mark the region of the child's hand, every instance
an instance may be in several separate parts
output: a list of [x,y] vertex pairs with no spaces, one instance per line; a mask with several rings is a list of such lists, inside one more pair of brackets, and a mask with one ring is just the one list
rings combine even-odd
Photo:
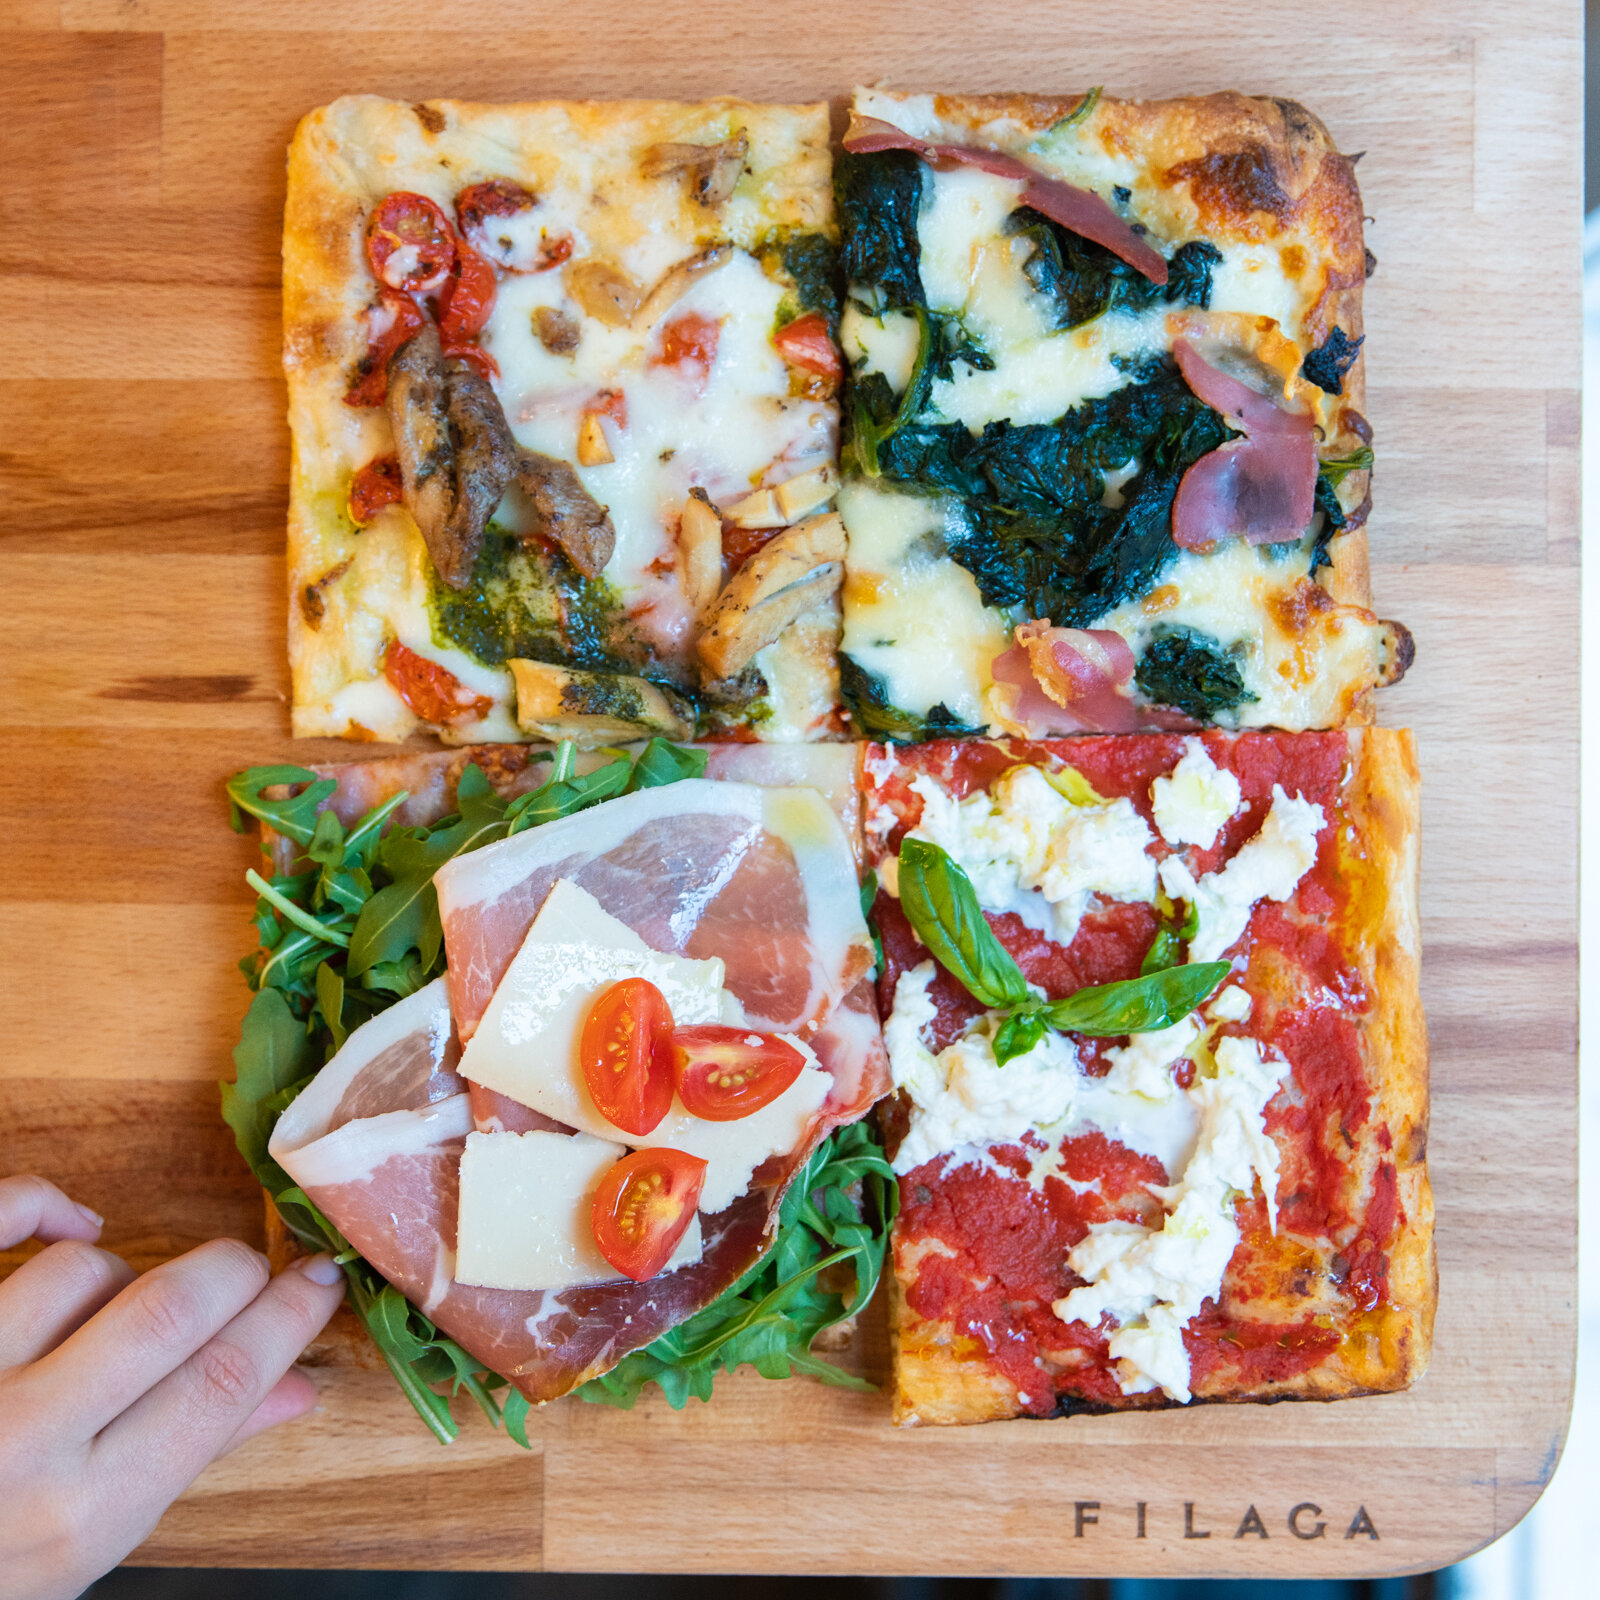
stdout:
[[53,1600],[76,1595],[146,1538],[169,1503],[218,1455],[252,1435],[315,1406],[315,1388],[290,1365],[341,1302],[343,1276],[328,1256],[315,1257],[269,1281],[266,1259],[236,1240],[214,1240],[137,1278],[121,1259],[94,1246],[102,1220],[39,1177],[0,1179],[0,1250],[35,1236],[51,1244],[0,1284],[0,1595],[6,1600]]

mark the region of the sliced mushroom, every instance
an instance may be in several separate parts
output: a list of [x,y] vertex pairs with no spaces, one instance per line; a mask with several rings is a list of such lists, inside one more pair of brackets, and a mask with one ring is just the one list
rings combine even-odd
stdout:
[[773,642],[795,619],[835,593],[842,583],[846,542],[843,522],[835,512],[808,519],[774,538],[747,560],[719,595],[696,646],[704,671],[715,680],[739,675],[759,651]]
[[577,319],[559,308],[542,305],[534,311],[532,318],[535,333],[546,351],[554,355],[568,355],[577,349],[582,333]]
[[445,526],[444,548],[452,568],[442,565],[437,554],[433,557],[443,579],[454,588],[464,588],[469,583],[485,530],[514,476],[519,452],[499,402],[488,382],[464,361],[451,361],[448,366],[447,413],[455,441],[455,503]]
[[787,527],[791,519],[785,516],[779,506],[775,492],[770,489],[760,489],[724,508],[723,515],[728,521],[741,528],[760,530]]
[[685,502],[681,516],[678,541],[680,580],[690,614],[697,618],[716,596],[721,582],[722,560],[722,519],[703,488],[694,488]]
[[599,415],[594,412],[585,412],[580,421],[577,435],[576,452],[578,463],[584,466],[593,466],[612,463],[615,458],[605,434]]
[[674,265],[665,272],[652,287],[631,318],[631,325],[635,331],[642,332],[651,329],[698,279],[718,269],[731,260],[734,252],[733,246],[725,244],[711,247]]
[[658,735],[678,741],[693,736],[693,718],[690,708],[674,694],[642,678],[618,673],[594,672],[524,659],[509,660],[517,693],[516,721],[524,730],[550,739],[573,738],[581,747],[592,747],[616,740]]
[[687,143],[661,143],[647,150],[641,160],[642,175],[650,178],[680,174],[688,177],[690,192],[697,203],[709,209],[719,208],[732,195],[749,150],[748,135],[741,131],[727,139],[710,145]]
[[585,313],[608,326],[624,327],[629,325],[644,296],[640,285],[619,266],[598,258],[589,258],[571,263],[565,270],[564,281],[567,291]]
[[532,504],[540,525],[534,531],[558,544],[577,569],[586,577],[597,577],[611,558],[615,545],[615,532],[607,511],[587,492],[573,467],[564,461],[524,449],[519,450],[516,479]]
[[778,508],[788,522],[794,522],[821,509],[833,501],[838,493],[839,483],[838,473],[830,463],[825,463],[776,486],[774,491]]
[[446,543],[446,526],[455,503],[455,455],[447,414],[448,375],[436,327],[429,324],[396,352],[390,363],[387,402],[401,468],[403,501],[417,524],[441,576],[454,587],[463,587],[465,576],[458,581],[450,576],[460,568],[460,552],[451,552]]

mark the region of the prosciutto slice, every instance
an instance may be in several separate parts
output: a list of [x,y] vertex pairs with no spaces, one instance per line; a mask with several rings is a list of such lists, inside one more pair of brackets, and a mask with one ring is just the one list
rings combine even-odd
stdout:
[[990,706],[1007,731],[1018,737],[1035,738],[1082,732],[1130,732],[1140,726],[1141,713],[1128,694],[1135,665],[1130,645],[1114,631],[1058,628],[1041,619],[1017,626],[1014,645],[993,661]]
[[[558,1397],[711,1303],[759,1260],[774,1227],[784,1187],[831,1128],[861,1116],[890,1086],[870,978],[871,950],[860,911],[851,843],[833,808],[813,789],[780,790],[700,780],[642,791],[457,859],[437,877],[450,974],[365,1024],[286,1111],[273,1135],[272,1154],[369,1261],[449,1335],[537,1402]],[[704,1217],[701,1261],[643,1284],[624,1281],[553,1291],[502,1292],[453,1282],[458,1165],[466,1134],[474,1127],[560,1127],[459,1077],[460,1025],[474,1027],[551,886],[558,877],[571,877],[656,948],[724,961],[728,983],[757,1027],[803,1034],[831,1079],[829,1094],[795,1148],[765,1163],[748,1192],[715,1216]]]
[[1019,158],[1002,152],[966,146],[929,143],[887,122],[852,112],[851,123],[842,143],[855,154],[898,149],[911,150],[934,167],[965,165],[1023,183],[1023,203],[1080,235],[1102,245],[1156,285],[1166,285],[1169,273],[1167,260],[1095,193],[1043,174]]
[[444,1332],[538,1403],[562,1395],[711,1303],[759,1259],[778,1192],[757,1187],[716,1217],[704,1219],[701,1261],[645,1283],[622,1281],[549,1292],[492,1290],[456,1284],[453,1279],[460,1155],[472,1124],[466,1088],[450,1067],[461,1051],[451,1025],[446,986],[442,978],[353,1032],[342,1050],[285,1112],[274,1132],[269,1152],[372,1265]]
[[1207,362],[1188,340],[1177,339],[1173,348],[1175,359],[1192,392],[1244,434],[1200,458],[1184,473],[1174,502],[1172,518],[1174,542],[1186,549],[1204,549],[1223,537],[1244,537],[1251,545],[1300,539],[1312,520],[1317,472],[1313,418],[1308,411],[1286,411],[1271,399]]

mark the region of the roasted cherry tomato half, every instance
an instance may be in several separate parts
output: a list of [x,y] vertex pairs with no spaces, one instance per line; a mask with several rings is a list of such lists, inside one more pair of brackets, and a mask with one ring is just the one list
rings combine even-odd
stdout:
[[375,209],[368,224],[366,243],[367,256],[374,275],[389,288],[410,293],[430,292],[442,286],[455,264],[457,245],[454,230],[444,210],[423,195],[403,191],[388,194]]
[[619,981],[602,992],[589,1011],[579,1039],[579,1060],[585,1083],[598,1110],[614,1127],[640,1137],[654,1130],[670,1110],[674,1093],[673,1060],[670,1043],[673,1020],[669,1004],[658,988],[645,979],[636,977]]
[[708,373],[716,358],[721,328],[720,320],[707,317],[695,312],[684,312],[664,325],[661,334],[659,354],[652,354],[649,359],[653,365],[676,368],[694,381],[697,388],[703,389]]
[[353,522],[362,528],[370,523],[385,506],[402,503],[403,495],[402,475],[397,455],[392,454],[371,459],[354,474],[348,502],[349,513]]
[[391,642],[385,656],[385,676],[411,710],[424,722],[445,726],[481,719],[493,709],[493,698],[473,693],[443,666],[417,653],[396,640]]
[[839,351],[829,335],[826,320],[820,312],[809,312],[788,323],[773,336],[773,344],[786,362],[818,375],[836,386],[842,376],[842,365]]
[[733,1121],[751,1115],[783,1094],[798,1077],[806,1062],[801,1052],[777,1036],[746,1028],[709,1024],[675,1029],[671,1036],[676,1091],[686,1110],[707,1121]]
[[367,351],[358,364],[354,381],[344,398],[346,404],[356,408],[382,405],[386,399],[389,363],[394,354],[426,325],[426,318],[409,296],[384,287],[380,291],[380,303],[369,311],[369,342]]
[[454,270],[449,276],[442,295],[442,308],[439,321],[441,341],[446,350],[475,341],[486,325],[495,302],[498,280],[494,268],[487,259],[469,246],[461,245]]
[[670,1148],[640,1149],[615,1164],[606,1174],[593,1196],[591,1219],[598,1250],[617,1270],[635,1281],[644,1281],[661,1272],[694,1218],[707,1167],[706,1160]]

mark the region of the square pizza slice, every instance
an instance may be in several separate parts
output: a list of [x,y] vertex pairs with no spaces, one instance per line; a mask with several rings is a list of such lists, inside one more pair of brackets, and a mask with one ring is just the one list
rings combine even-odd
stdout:
[[1427,1166],[1427,1040],[1418,987],[1418,777],[1410,734],[1374,727],[1349,731],[1170,734],[877,747],[866,754],[864,827],[881,886],[873,914],[884,954],[879,996],[896,1095],[886,1106],[887,1145],[902,1183],[891,1290],[898,1421],[947,1423],[1208,1401],[1332,1398],[1406,1388],[1427,1365],[1437,1287]]
[[849,536],[842,667],[847,705],[864,734],[903,741],[980,732],[1018,736],[1219,726],[1338,727],[1370,721],[1374,688],[1400,675],[1412,656],[1409,634],[1371,614],[1365,537],[1373,435],[1366,418],[1361,294],[1368,267],[1356,174],[1319,121],[1294,103],[1229,94],[1159,102],[915,94],[858,90],[835,180],[848,291],[840,338],[851,373],[842,511]]
[[591,745],[660,733],[801,741],[835,734],[842,529],[834,513],[838,373],[827,108],[739,102],[487,105],[348,97],[308,115],[291,147],[284,243],[285,355],[294,450],[289,529],[289,633],[295,733],[398,741],[423,728],[452,743],[571,736]]

